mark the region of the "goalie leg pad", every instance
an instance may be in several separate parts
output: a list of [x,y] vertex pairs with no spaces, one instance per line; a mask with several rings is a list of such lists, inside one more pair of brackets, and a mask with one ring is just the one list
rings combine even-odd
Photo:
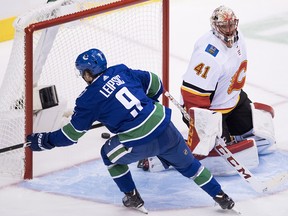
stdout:
[[[251,139],[247,139],[235,144],[227,146],[227,147],[234,155],[247,169],[253,169],[259,166],[259,160],[257,148],[255,140]],[[218,176],[225,176],[234,175],[238,173],[233,168],[229,166],[225,160],[214,150],[212,150],[209,155],[205,158],[201,160],[201,162],[204,166],[210,170],[213,175]]]
[[235,140],[237,141],[241,141],[248,138],[253,138],[255,141],[257,145],[258,150],[258,154],[261,155],[268,154],[274,152],[276,148],[275,134],[273,120],[274,115],[274,111],[273,108],[268,105],[263,104],[259,103],[252,103],[251,105],[252,115],[253,129],[240,136],[235,136]]
[[276,150],[276,146],[275,141],[271,142],[270,140],[257,136],[254,134],[253,129],[252,130],[240,136],[234,136],[234,138],[236,142],[240,142],[248,138],[254,139],[256,143],[259,155],[263,155],[272,153]]

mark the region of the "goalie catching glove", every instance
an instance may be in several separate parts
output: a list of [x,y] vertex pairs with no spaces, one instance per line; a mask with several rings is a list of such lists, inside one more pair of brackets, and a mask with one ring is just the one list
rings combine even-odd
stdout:
[[49,150],[55,147],[55,146],[50,143],[49,140],[49,134],[51,133],[34,133],[32,134],[27,136],[27,141],[32,143],[29,146],[32,151],[40,151]]

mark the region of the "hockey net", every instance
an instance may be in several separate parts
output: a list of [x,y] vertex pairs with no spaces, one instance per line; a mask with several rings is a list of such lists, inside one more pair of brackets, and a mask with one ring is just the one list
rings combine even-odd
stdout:
[[[131,68],[151,71],[162,77],[164,85],[168,90],[168,12],[169,4],[168,0],[152,0],[148,1],[138,0],[109,1],[99,0],[89,1],[79,0],[58,0],[47,4],[18,17],[14,24],[16,33],[8,66],[0,90],[0,148],[6,147],[25,142],[26,135],[36,131],[33,125],[33,119],[35,115],[35,109],[33,112],[33,87],[55,85],[60,102],[65,98],[67,111],[73,110],[75,100],[86,86],[85,82],[75,74],[75,59],[81,53],[91,48],[97,48],[104,52],[108,62],[108,66],[123,63]],[[32,166],[32,153],[29,148],[23,148],[0,154],[0,175],[29,179],[33,177]],[[162,102],[168,104],[163,97]]]

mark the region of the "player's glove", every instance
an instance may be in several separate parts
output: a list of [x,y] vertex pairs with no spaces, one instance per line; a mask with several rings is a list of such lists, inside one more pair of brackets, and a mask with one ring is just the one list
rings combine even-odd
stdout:
[[27,141],[30,142],[31,142],[30,147],[31,150],[34,151],[40,151],[49,150],[55,147],[54,145],[49,142],[49,134],[51,133],[34,133],[32,134],[27,136]]

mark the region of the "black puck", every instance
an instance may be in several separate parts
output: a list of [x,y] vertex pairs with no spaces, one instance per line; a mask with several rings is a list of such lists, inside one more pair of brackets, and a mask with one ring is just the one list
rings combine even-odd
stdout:
[[110,134],[105,132],[101,134],[101,137],[105,139],[109,139],[110,138]]

